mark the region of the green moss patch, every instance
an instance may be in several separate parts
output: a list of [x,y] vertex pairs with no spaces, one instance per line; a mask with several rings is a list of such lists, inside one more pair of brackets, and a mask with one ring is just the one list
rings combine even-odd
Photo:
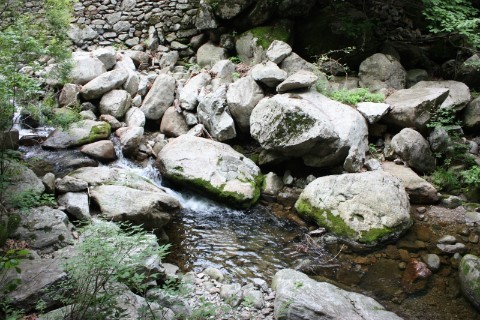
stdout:
[[90,131],[89,135],[81,139],[77,142],[77,145],[82,145],[94,142],[103,139],[108,138],[111,132],[111,128],[109,124],[105,122],[101,123],[99,123],[93,126],[92,127]]
[[285,42],[289,42],[290,38],[290,32],[286,26],[282,25],[276,25],[272,26],[262,26],[254,28],[246,32],[251,32],[254,37],[258,39],[257,44],[261,46],[263,49],[267,49],[274,40],[280,40]]
[[249,208],[258,201],[261,193],[261,187],[264,181],[264,177],[261,175],[255,177],[254,181],[243,181],[251,184],[251,185],[254,190],[252,199],[247,198],[242,194],[236,192],[224,191],[225,185],[218,187],[213,186],[209,181],[200,178],[192,179],[187,179],[183,176],[181,171],[177,172],[179,173],[167,174],[166,177],[174,182],[192,189],[200,193],[210,196],[216,200],[231,206],[245,209]]
[[316,222],[319,226],[324,227],[331,232],[335,233],[336,235],[351,238],[355,238],[357,234],[356,231],[349,227],[341,217],[334,215],[331,211],[323,209],[316,208],[312,206],[309,202],[303,199],[299,199],[295,205],[295,209],[303,216]]

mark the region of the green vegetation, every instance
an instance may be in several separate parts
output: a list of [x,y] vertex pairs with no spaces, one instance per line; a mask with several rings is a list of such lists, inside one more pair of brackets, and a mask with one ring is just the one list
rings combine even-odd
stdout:
[[474,8],[471,1],[463,0],[422,0],[425,7],[422,12],[429,24],[429,31],[435,34],[443,35],[449,37],[449,40],[460,47],[467,48],[473,51],[480,49],[480,30],[479,26],[480,20],[478,10]]
[[32,208],[42,206],[51,206],[56,205],[56,200],[53,194],[44,193],[40,193],[34,190],[25,190],[19,193],[14,195],[9,201],[9,203],[12,207],[23,211]]
[[[96,222],[79,230],[85,239],[76,246],[76,255],[68,259],[64,265],[64,269],[68,275],[68,279],[61,283],[55,291],[50,293],[52,299],[55,299],[70,307],[64,309],[63,319],[105,319],[112,316],[117,319],[123,318],[123,310],[119,307],[116,298],[126,290],[119,284],[123,284],[140,295],[145,295],[151,283],[159,280],[159,274],[148,268],[147,260],[153,257],[160,261],[167,253],[169,245],[157,246],[155,235],[147,233],[139,226],[134,226],[127,224],[118,225],[108,222]],[[147,307],[149,314],[145,314],[145,318],[155,318],[153,311]]]
[[253,37],[257,38],[257,44],[261,46],[262,48],[266,50],[274,40],[280,40],[288,43],[290,39],[290,33],[287,27],[283,25],[280,24],[272,26],[262,26],[254,28],[248,31],[252,33]]
[[385,98],[383,94],[369,92],[369,90],[365,88],[360,88],[351,90],[344,89],[332,92],[327,94],[331,99],[353,106],[361,102],[384,102]]
[[433,113],[427,127],[432,128],[442,128],[446,130],[449,139],[448,146],[435,154],[438,162],[437,168],[430,178],[431,182],[435,184],[439,190],[456,194],[465,191],[468,198],[476,201],[480,200],[478,196],[480,189],[480,168],[475,162],[473,157],[469,152],[469,147],[464,141],[459,130],[455,129],[462,125],[461,121],[457,118],[455,110],[447,108],[437,110]]

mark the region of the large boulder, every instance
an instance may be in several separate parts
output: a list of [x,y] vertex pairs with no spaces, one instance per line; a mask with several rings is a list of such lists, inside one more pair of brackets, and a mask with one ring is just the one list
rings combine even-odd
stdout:
[[45,187],[40,178],[29,168],[25,165],[20,162],[15,162],[5,161],[3,163],[7,169],[4,174],[8,179],[9,183],[4,187],[3,191],[3,195],[7,200],[11,200],[23,192],[30,191],[36,194],[40,194],[45,191]]
[[257,201],[260,195],[262,178],[260,170],[255,163],[226,144],[188,135],[183,135],[168,143],[160,152],[158,156],[158,165],[162,174],[167,178],[175,182],[197,190],[225,203],[240,207],[249,207]]
[[188,80],[184,87],[180,91],[179,100],[182,108],[186,110],[195,110],[198,104],[198,100],[200,92],[209,82],[211,80],[211,76],[208,73],[202,72]]
[[462,290],[464,294],[471,302],[476,308],[480,310],[480,258],[471,254],[466,254],[462,259],[460,263],[459,270],[459,276]]
[[421,173],[429,173],[435,170],[436,165],[436,161],[428,142],[419,132],[409,128],[405,128],[392,138],[391,145],[392,150],[406,162],[413,169]]
[[292,53],[292,48],[289,44],[279,40],[274,40],[270,45],[267,50],[266,53],[266,57],[271,61],[277,64],[281,63],[282,61]]
[[77,219],[82,220],[87,220],[91,218],[90,213],[89,206],[89,202],[87,193],[83,192],[68,192],[63,194],[58,197],[58,201],[59,205],[64,206],[67,213],[71,214],[73,216]]
[[409,196],[411,204],[433,204],[439,201],[438,193],[434,186],[419,176],[414,171],[407,167],[390,162],[385,162],[381,164],[384,171],[389,173],[393,176],[399,179],[405,187],[405,189]]
[[282,93],[289,91],[301,89],[305,89],[311,87],[315,83],[316,83],[319,77],[312,72],[303,70],[300,70],[287,78],[281,83],[276,87],[277,92]]
[[78,46],[82,46],[87,41],[92,40],[98,37],[98,32],[94,30],[94,29],[87,25],[81,26],[79,26],[75,24],[70,24],[67,34],[74,44]]
[[222,85],[214,91],[200,97],[200,101],[198,107],[198,119],[205,127],[211,135],[214,138],[219,141],[225,141],[236,137],[235,125],[229,111],[226,99],[226,94],[227,90],[226,85]]
[[368,89],[371,91],[379,91],[382,89],[394,89],[399,90],[405,88],[406,76],[406,72],[405,70],[398,60],[391,56],[380,53],[376,53],[365,60],[360,64],[359,70],[360,86]]
[[57,129],[52,132],[42,145],[43,148],[48,149],[64,149],[79,146],[108,138],[111,132],[111,127],[107,122],[90,120],[82,120],[74,123],[66,130]]
[[161,74],[156,78],[154,83],[152,87],[149,91],[145,98],[143,103],[140,109],[145,115],[146,119],[154,120],[158,120],[162,117],[164,113],[172,104],[174,100],[175,95],[176,81],[172,76],[165,74]]
[[92,55],[88,53],[82,52],[74,52],[72,55],[73,67],[70,74],[73,83],[83,85],[94,79],[107,71],[106,67],[99,59]]
[[264,84],[269,87],[275,87],[282,82],[287,78],[287,72],[281,69],[274,63],[270,61],[266,61],[266,62],[256,65],[252,68],[251,73],[252,78]]
[[109,140],[103,140],[82,146],[80,150],[83,153],[97,160],[105,162],[116,160],[117,158],[113,142]]
[[100,167],[84,167],[71,172],[68,176],[70,179],[74,178],[74,179],[86,182],[87,186],[90,187],[102,185],[113,185],[124,186],[138,190],[152,192],[163,192],[164,190],[158,187],[148,180],[137,174],[131,170],[118,168],[111,168],[104,166]]
[[180,208],[180,204],[177,199],[160,190],[156,192],[146,191],[134,189],[127,186],[113,185],[100,185],[91,188],[90,191],[91,198],[97,203],[103,216],[112,221],[130,221],[135,223],[142,224],[148,228],[160,228],[169,222],[171,218],[170,214]]
[[133,157],[137,155],[139,148],[143,138],[144,131],[144,127],[125,127],[118,129],[114,134],[119,137],[122,152],[125,157]]
[[201,67],[212,66],[219,61],[223,60],[227,58],[227,53],[225,49],[221,47],[215,46],[213,43],[209,42],[200,47],[197,52],[197,62]]
[[412,224],[412,220],[409,214],[410,206],[409,199],[404,187],[399,180],[389,174],[382,171],[372,171],[368,172],[327,176],[316,179],[304,189],[295,205],[296,210],[303,216],[316,222],[319,226],[324,227],[338,236],[345,238],[363,245],[373,245],[396,238],[407,230]]
[[316,92],[311,91],[297,94],[282,94],[260,101],[251,114],[251,136],[258,141],[264,149],[276,152],[286,156],[302,157],[306,165],[316,167],[327,167],[343,164],[344,169],[350,172],[361,170],[365,157],[365,153],[368,149],[368,129],[365,119],[355,110],[348,106],[332,100]]
[[68,245],[73,240],[72,231],[73,227],[69,221],[67,215],[62,211],[48,207],[42,206],[43,207],[33,208],[26,211],[20,212],[20,216],[21,220],[20,225],[13,236],[18,239],[27,241],[30,248],[46,253],[50,253]]
[[422,131],[426,129],[426,125],[430,120],[434,112],[439,109],[441,104],[445,101],[449,94],[449,90],[445,88],[408,88],[410,89],[399,90],[395,92],[387,98],[385,102],[391,106],[391,110],[384,118],[386,122],[402,128],[412,127]]
[[120,87],[127,80],[128,76],[128,71],[124,69],[117,69],[104,73],[90,81],[82,87],[81,92],[82,97],[86,100],[91,100],[100,98],[104,94],[112,90]]
[[137,107],[133,107],[129,109],[128,110],[125,115],[125,122],[127,126],[128,127],[143,127],[145,126],[146,118],[144,113]]
[[461,82],[450,80],[444,81],[420,81],[410,88],[445,88],[449,90],[448,96],[440,106],[440,109],[451,108],[457,111],[464,109],[466,105],[470,102],[471,98],[470,90],[468,86]]
[[361,320],[365,319],[374,320],[402,320],[395,314],[388,311],[374,299],[358,293],[346,291],[326,282],[317,282],[301,272],[290,269],[284,269],[277,272],[272,281],[272,288],[276,293],[274,304],[274,313],[275,319],[295,320],[300,319],[318,320],[323,319],[338,319]]
[[175,107],[169,107],[163,115],[160,127],[160,131],[169,137],[177,137],[188,132],[189,128],[187,124],[183,115],[177,111]]
[[290,55],[283,59],[279,66],[281,69],[287,72],[288,76],[290,76],[301,70],[313,72],[315,71],[315,66],[301,57],[297,54],[293,52]]
[[250,126],[250,115],[257,104],[264,96],[263,90],[251,76],[246,76],[234,82],[233,84],[229,85],[226,97],[229,109],[240,131],[245,132],[249,132]]
[[117,61],[116,51],[114,47],[102,47],[97,49],[92,52],[93,56],[97,57],[105,66],[107,70],[108,70],[112,69],[115,65]]
[[128,109],[131,107],[132,100],[131,96],[127,91],[123,90],[112,90],[103,96],[100,102],[100,110],[101,114],[105,114],[110,115],[118,119],[123,118]]
[[464,111],[464,119],[463,117],[465,129],[473,132],[480,129],[480,97],[477,97],[468,104]]

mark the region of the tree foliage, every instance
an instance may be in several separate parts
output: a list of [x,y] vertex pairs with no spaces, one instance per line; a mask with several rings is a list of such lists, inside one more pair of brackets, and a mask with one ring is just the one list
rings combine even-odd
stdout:
[[456,44],[477,52],[480,48],[480,24],[479,11],[473,7],[472,2],[467,0],[422,0],[425,7],[423,13],[429,24],[429,31],[436,34],[445,34],[451,36],[455,36],[463,42]]

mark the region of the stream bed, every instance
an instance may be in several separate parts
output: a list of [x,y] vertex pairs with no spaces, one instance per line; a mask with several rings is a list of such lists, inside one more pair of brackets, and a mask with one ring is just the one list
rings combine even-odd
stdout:
[[[259,204],[248,210],[233,210],[183,190],[167,189],[169,193],[177,197],[183,205],[183,209],[175,215],[165,229],[172,247],[166,262],[177,264],[182,272],[193,271],[199,272],[208,267],[219,268],[230,281],[241,283],[253,278],[262,278],[269,282],[277,270],[296,267],[318,280],[330,282],[348,290],[363,293],[374,298],[389,309],[406,319],[429,319],[436,320],[465,319],[480,320],[480,314],[462,295],[457,276],[458,261],[450,255],[443,255],[435,248],[436,240],[447,234],[451,234],[467,244],[467,253],[480,254],[479,242],[468,240],[480,235],[479,224],[465,224],[465,210],[457,209],[453,210],[433,206],[426,208],[425,214],[419,215],[414,206],[411,213],[416,221],[411,230],[396,242],[385,245],[377,250],[363,253],[355,253],[339,243],[317,241],[307,233],[307,229],[279,216],[286,216],[275,212],[281,205]],[[48,152],[37,147],[21,147],[27,160],[37,168],[36,174],[42,176],[42,170],[53,172],[57,175],[66,175],[62,162],[73,162],[83,166],[89,159],[74,150]],[[406,293],[402,286],[402,278],[406,265],[411,258],[421,260],[424,253],[435,253],[441,256],[441,265],[438,271],[434,272],[423,289],[412,293]],[[108,165],[128,168],[149,179],[154,183],[164,188],[166,184],[162,179],[152,160],[147,161],[142,167],[120,156],[119,160]],[[286,207],[281,210],[294,214],[293,209]]]

